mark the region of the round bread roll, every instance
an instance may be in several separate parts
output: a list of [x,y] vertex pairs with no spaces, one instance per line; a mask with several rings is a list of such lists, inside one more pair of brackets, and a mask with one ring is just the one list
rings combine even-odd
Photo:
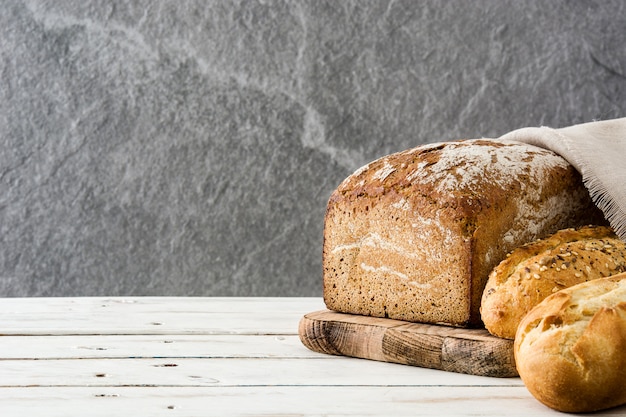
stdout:
[[520,324],[514,341],[514,352],[517,368],[521,378],[534,397],[547,406],[563,412],[590,412],[626,404],[626,272],[614,276],[582,283],[560,291],[548,297],[528,313]]
[[578,229],[567,229],[559,231],[547,238],[530,243],[512,251],[490,274],[482,296],[480,311],[483,322],[490,333],[499,337],[513,339],[520,321],[531,309],[548,296],[562,289],[587,281],[626,272],[626,243],[618,238],[611,228],[603,226],[586,226]]

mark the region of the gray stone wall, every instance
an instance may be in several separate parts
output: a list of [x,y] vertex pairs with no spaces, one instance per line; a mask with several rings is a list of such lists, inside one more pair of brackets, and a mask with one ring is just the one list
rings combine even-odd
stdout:
[[162,1],[34,1],[2,0],[0,12],[0,296],[125,295],[191,295],[316,296],[321,294],[321,252],[323,220],[327,198],[340,181],[360,166],[380,156],[428,142],[498,136],[521,126],[558,126],[624,116],[626,108],[626,9],[624,1],[344,1]]

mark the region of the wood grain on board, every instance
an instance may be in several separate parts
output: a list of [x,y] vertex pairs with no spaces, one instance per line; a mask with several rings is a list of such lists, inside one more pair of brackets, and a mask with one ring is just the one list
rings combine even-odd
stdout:
[[518,377],[513,352],[513,341],[492,336],[484,329],[468,329],[429,324],[413,323],[396,320],[340,313],[327,310],[322,310],[305,314],[299,325],[299,335],[302,342],[307,348],[317,352],[396,363],[474,375],[496,377]]

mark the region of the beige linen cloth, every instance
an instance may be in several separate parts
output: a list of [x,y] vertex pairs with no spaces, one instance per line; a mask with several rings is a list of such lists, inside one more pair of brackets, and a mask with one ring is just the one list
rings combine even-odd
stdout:
[[577,169],[581,174],[584,182],[595,204],[600,208],[615,231],[621,239],[626,240],[626,118],[599,121],[576,125],[564,128],[534,127],[522,128],[506,134],[500,139],[515,140],[551,150],[559,154]]

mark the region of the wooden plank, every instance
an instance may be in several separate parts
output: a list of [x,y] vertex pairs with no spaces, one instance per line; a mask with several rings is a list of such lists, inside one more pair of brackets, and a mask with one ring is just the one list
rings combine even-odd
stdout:
[[287,358],[273,359],[227,358],[205,359],[201,358],[127,359],[35,360],[3,360],[0,376],[0,387],[63,386],[173,386],[263,386],[274,385],[311,386],[331,384],[337,386],[399,386],[403,385],[422,386],[488,386],[493,387],[522,386],[520,378],[493,378],[459,374],[382,362],[370,361],[343,357],[330,360],[322,358],[311,358],[297,359]]
[[268,299],[226,298],[213,299],[207,298],[96,298],[2,299],[0,303],[0,335],[42,335],[137,334],[160,335],[219,334],[296,334],[300,318],[310,306],[324,306],[320,298],[272,298]]
[[[396,386],[387,387],[317,386],[298,387],[288,386],[261,387],[92,387],[30,388],[24,389],[0,388],[0,408],[3,417],[83,417],[87,415],[94,417],[108,417],[113,415],[141,417],[175,416],[180,417],[215,416],[221,417],[274,415],[289,416],[397,416],[497,416],[520,417],[533,416],[542,417],[563,415],[544,406],[534,399],[524,387],[514,386],[496,390],[477,387],[432,387]],[[626,412],[626,407],[618,407],[595,415],[612,416],[623,416]]]
[[228,312],[252,313],[265,312],[302,313],[317,308],[323,308],[323,301],[321,297],[31,297],[2,298],[0,304],[0,317],[7,314],[24,313],[28,315],[40,313],[71,312],[77,313],[98,311],[102,308],[122,312],[145,313],[162,313],[165,306],[168,312],[176,313],[183,312],[221,313]]
[[505,377],[517,376],[512,341],[492,336],[485,329],[465,329],[443,326],[403,322],[403,321],[353,315],[323,310],[306,314],[300,321],[299,334],[304,345],[314,351],[336,355],[341,355],[443,370],[482,376]]
[[315,358],[323,357],[323,354],[306,349],[297,335],[173,335],[140,335],[80,336],[0,336],[0,360],[15,359],[52,359],[157,358]]
[[37,320],[30,316],[24,317],[4,317],[0,323],[0,335],[167,335],[216,335],[220,334],[279,335],[296,334],[301,314],[293,313],[267,312],[260,314],[235,312],[229,313],[194,312],[188,313],[175,313],[164,311],[157,313],[123,313],[116,311],[101,311],[97,313],[52,313],[42,314]]

